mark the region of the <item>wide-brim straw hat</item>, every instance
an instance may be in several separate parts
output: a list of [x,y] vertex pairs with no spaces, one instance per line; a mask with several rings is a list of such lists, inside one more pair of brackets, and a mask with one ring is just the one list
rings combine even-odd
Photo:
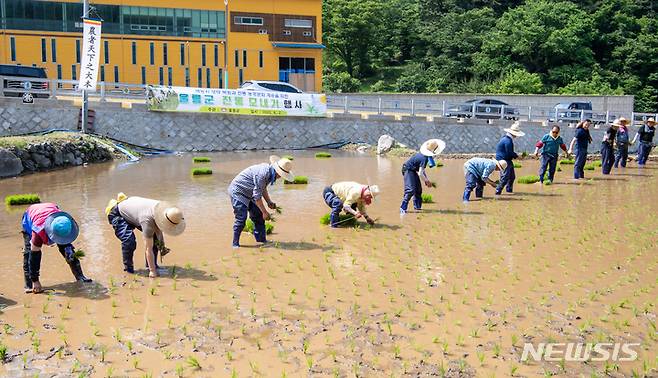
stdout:
[[165,201],[159,201],[154,210],[155,223],[162,232],[168,235],[176,236],[182,234],[186,227],[186,223],[182,211],[177,207]]
[[285,158],[281,158],[273,154],[270,158],[270,162],[273,167],[278,174],[285,180],[290,181],[294,181],[295,176],[292,171],[292,163],[289,159]]
[[420,149],[420,153],[425,156],[432,157],[437,155],[441,153],[445,148],[446,144],[443,140],[437,139],[431,139],[426,141],[421,145]]
[[520,130],[520,126],[519,122],[515,122],[509,127],[511,128],[505,128],[504,131],[513,135],[517,137],[521,137],[525,135],[525,133],[524,132]]
[[621,118],[616,119],[613,121],[612,126],[616,126],[619,127],[627,125],[629,123],[627,119],[623,117],[619,117]]
[[491,159],[493,160],[497,163],[496,164],[501,172],[506,170],[506,169],[508,165],[507,161],[503,160],[499,160]]
[[59,211],[52,214],[46,218],[44,229],[49,239],[56,244],[63,245],[70,244],[77,239],[79,232],[79,228],[77,223],[71,215],[63,211]]
[[367,188],[367,192],[369,192],[372,196],[373,198],[377,197],[380,193],[380,189],[378,185],[368,185]]
[[657,123],[655,119],[656,118],[651,117],[646,120],[646,123],[649,124],[656,125]]

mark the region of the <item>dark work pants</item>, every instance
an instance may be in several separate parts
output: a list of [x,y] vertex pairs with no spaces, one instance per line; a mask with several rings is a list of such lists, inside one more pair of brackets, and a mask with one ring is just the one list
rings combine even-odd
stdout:
[[471,192],[475,189],[476,198],[483,198],[483,193],[485,182],[478,177],[474,174],[468,171],[465,176],[466,184],[465,189],[463,195],[463,201],[469,201],[470,199]]
[[[133,258],[137,245],[136,238],[134,232],[135,228],[141,231],[141,228],[131,224],[122,217],[119,212],[117,207],[115,206],[107,217],[115,232],[115,236],[121,241],[122,258],[124,266],[124,271],[130,273],[134,273],[134,267]],[[156,268],[158,267],[157,262],[158,249],[157,244],[157,238],[154,234],[154,243],[152,251],[156,264]]]
[[413,196],[413,205],[415,210],[420,210],[422,206],[422,187],[420,179],[418,173],[414,171],[408,170],[403,170],[404,188],[404,193],[402,202],[400,208],[406,211],[410,200]]
[[238,247],[241,234],[246,224],[247,216],[254,222],[254,229],[253,234],[257,242],[262,243],[266,243],[266,235],[265,222],[263,219],[263,215],[261,211],[253,201],[250,201],[248,205],[246,205],[239,201],[233,198],[231,198],[232,205],[235,217],[233,229],[233,239],[232,244],[234,247]]
[[645,165],[647,161],[652,148],[652,144],[650,143],[644,142],[640,142],[638,150],[638,165]]
[[587,157],[587,150],[585,149],[577,148],[576,153],[574,167],[574,179],[584,179],[584,166],[586,165]]
[[[338,227],[339,216],[342,211],[344,207],[344,203],[340,199],[333,191],[331,187],[326,187],[323,191],[323,197],[325,202],[332,210],[330,214],[330,223],[331,227]],[[357,205],[356,203],[352,205],[352,208],[356,210]]]
[[618,148],[616,154],[614,164],[614,168],[618,168],[619,164],[622,167],[626,167],[628,156],[628,149],[629,145],[627,144],[618,144]]
[[609,174],[611,170],[614,163],[614,154],[613,147],[610,143],[602,142],[601,146],[602,168],[602,173],[606,175]]
[[[39,281],[40,275],[40,268],[42,255],[42,251],[31,251],[31,235],[23,231],[22,232],[24,241],[23,260],[23,267],[25,288],[32,288],[32,282]],[[71,267],[71,269],[76,279],[78,279],[78,273],[76,269],[78,268],[80,264],[78,259],[74,258],[70,260],[66,259],[65,249],[73,246],[70,244],[62,245],[58,244],[57,246],[60,253]],[[82,275],[81,268],[80,270],[80,275]]]
[[506,193],[513,193],[513,188],[514,182],[516,178],[514,165],[512,160],[506,160],[507,164],[507,168],[502,172],[500,180],[498,185],[496,189],[496,194],[500,194],[505,186],[506,188]]
[[539,173],[540,182],[543,183],[544,179],[547,170],[548,168],[548,181],[553,182],[557,166],[557,156],[555,156],[544,154],[541,159],[541,165]]

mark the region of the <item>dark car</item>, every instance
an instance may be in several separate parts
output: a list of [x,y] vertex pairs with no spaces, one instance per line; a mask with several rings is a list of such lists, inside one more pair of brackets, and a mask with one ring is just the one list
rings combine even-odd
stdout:
[[592,102],[566,102],[556,104],[553,110],[553,114],[550,115],[549,122],[577,122],[583,119],[593,119]]
[[[23,97],[26,93],[38,98],[50,98],[49,85],[45,69],[40,67],[16,65],[0,65],[0,76],[6,77],[3,80],[3,95],[10,97]],[[28,80],[32,78],[45,80]],[[17,78],[25,78],[24,80]]]
[[482,119],[502,119],[517,120],[520,114],[519,109],[499,100],[491,99],[473,99],[461,104],[449,107],[446,111],[445,117],[472,118],[475,112],[475,118]]

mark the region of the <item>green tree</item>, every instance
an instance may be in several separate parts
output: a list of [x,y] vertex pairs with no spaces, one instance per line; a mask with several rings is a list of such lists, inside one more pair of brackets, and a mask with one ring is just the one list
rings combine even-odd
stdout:
[[502,78],[493,83],[487,87],[487,91],[491,93],[525,94],[536,94],[543,93],[543,84],[540,75],[536,73],[530,73],[522,69],[515,69],[504,74]]
[[323,76],[323,86],[325,90],[329,92],[342,93],[352,93],[357,92],[361,84],[359,80],[350,76],[348,72],[331,72]]

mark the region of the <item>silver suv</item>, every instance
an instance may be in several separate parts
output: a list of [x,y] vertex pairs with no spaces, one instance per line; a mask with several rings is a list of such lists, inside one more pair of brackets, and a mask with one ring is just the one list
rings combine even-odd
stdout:
[[240,87],[240,89],[254,91],[272,91],[276,92],[297,93],[304,93],[296,87],[290,84],[285,82],[271,81],[249,80],[244,82]]

